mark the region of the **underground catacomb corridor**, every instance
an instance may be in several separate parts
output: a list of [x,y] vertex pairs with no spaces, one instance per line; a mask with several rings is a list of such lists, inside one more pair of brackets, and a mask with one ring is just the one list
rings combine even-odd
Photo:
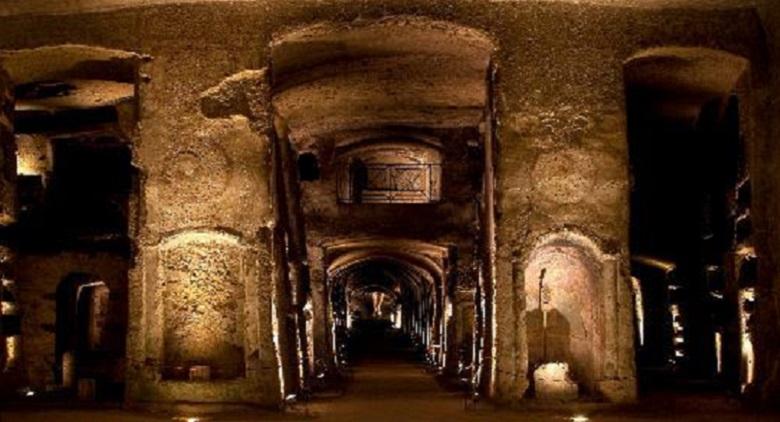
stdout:
[[181,0],[0,0],[0,421],[8,421],[435,420],[621,421],[644,420],[778,420],[780,407],[780,16],[778,0]]

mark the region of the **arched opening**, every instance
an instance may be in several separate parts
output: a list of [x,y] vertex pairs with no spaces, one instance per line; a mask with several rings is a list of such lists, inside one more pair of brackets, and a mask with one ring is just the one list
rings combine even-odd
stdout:
[[750,325],[739,321],[749,321],[751,294],[756,282],[754,273],[740,280],[739,270],[746,261],[755,260],[750,212],[751,194],[750,159],[752,121],[749,85],[750,68],[747,60],[722,51],[694,48],[670,48],[649,49],[626,62],[625,71],[631,175],[631,244],[633,272],[641,284],[644,308],[645,339],[638,347],[638,367],[640,386],[645,391],[664,389],[676,384],[701,385],[738,391],[749,383],[751,369],[740,375],[740,368],[749,366],[743,357],[751,347]]
[[204,231],[180,233],[165,240],[160,247],[161,259],[167,263],[162,270],[159,291],[162,298],[158,311],[163,315],[160,333],[162,339],[161,343],[159,375],[166,381],[189,382],[215,382],[243,378],[246,374],[246,333],[243,328],[246,319],[245,308],[245,293],[243,275],[233,269],[243,267],[246,257],[239,240],[231,235],[218,232]]
[[97,393],[96,385],[100,386],[103,394],[117,387],[112,385],[114,366],[121,357],[113,347],[118,341],[108,338],[117,334],[110,331],[107,324],[111,311],[110,292],[105,282],[99,278],[88,274],[70,274],[57,286],[56,305],[55,378],[64,388],[73,389],[89,384],[93,395]]
[[[376,239],[365,241],[348,241],[331,245],[326,256],[329,263],[327,274],[330,288],[330,301],[333,313],[333,343],[338,363],[343,364],[355,363],[365,358],[376,357],[423,360],[438,368],[445,367],[446,351],[446,286],[442,284],[446,270],[442,265],[447,252],[446,248],[405,241],[400,243]],[[390,344],[377,341],[384,336],[391,340]]]
[[[272,43],[269,69],[275,128],[275,163],[280,199],[288,211],[283,226],[289,270],[280,275],[290,284],[279,289],[289,291],[291,312],[300,316],[278,320],[293,325],[299,340],[289,340],[281,358],[295,363],[300,355],[314,371],[303,370],[302,383],[347,361],[351,332],[361,326],[363,334],[375,329],[409,337],[432,368],[469,378],[476,367],[489,360],[489,345],[475,342],[476,334],[490,331],[490,311],[475,299],[480,259],[492,236],[480,239],[479,230],[492,216],[492,175],[484,175],[492,166],[492,113],[488,99],[493,43],[481,32],[446,22],[435,22],[415,17],[399,17],[342,25],[318,25],[282,35]],[[316,155],[320,177],[315,179],[289,169],[308,160]],[[298,312],[311,297],[308,313]],[[476,314],[481,314],[481,328],[476,328]]]
[[618,362],[612,360],[617,353],[615,339],[607,338],[606,333],[617,331],[614,298],[618,291],[619,275],[614,271],[615,259],[604,254],[585,236],[566,231],[545,236],[528,255],[524,272],[526,305],[525,322],[528,350],[528,374],[531,387],[527,392],[539,399],[575,400],[581,397],[597,397],[601,394],[600,383],[610,377]]

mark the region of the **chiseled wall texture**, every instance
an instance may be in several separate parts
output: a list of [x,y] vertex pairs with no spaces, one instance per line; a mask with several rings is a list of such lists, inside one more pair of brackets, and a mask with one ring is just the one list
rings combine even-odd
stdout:
[[[274,394],[270,331],[271,259],[268,232],[272,223],[268,140],[242,116],[208,118],[201,112],[200,94],[236,72],[268,66],[269,43],[275,34],[327,21],[365,21],[393,15],[412,15],[453,22],[483,30],[495,39],[497,143],[497,264],[495,292],[495,394],[500,400],[515,400],[524,393],[526,351],[524,343],[523,257],[540,236],[568,226],[591,236],[606,253],[620,255],[624,294],[618,302],[621,314],[618,372],[630,385],[634,373],[627,265],[628,189],[626,126],[622,73],[624,61],[645,48],[669,45],[698,46],[721,49],[749,58],[758,71],[754,86],[759,90],[770,89],[762,71],[767,66],[764,34],[758,13],[750,7],[718,8],[656,7],[639,8],[621,7],[617,1],[598,4],[540,1],[471,1],[390,0],[370,2],[312,1],[201,2],[176,5],[153,5],[56,16],[8,16],[0,19],[0,48],[14,49],[73,43],[133,51],[153,57],[141,67],[139,130],[133,156],[143,175],[137,234],[138,254],[130,281],[129,391],[133,400],[155,400],[188,397],[210,400],[242,400],[273,404],[278,398],[278,388]],[[143,368],[159,356],[147,354],[146,342],[160,341],[144,327],[156,297],[142,297],[145,287],[165,282],[160,270],[166,255],[159,252],[168,238],[195,230],[231,239],[203,245],[206,254],[236,248],[253,257],[246,261],[257,278],[245,277],[245,300],[256,300],[260,314],[252,316],[255,339],[244,341],[258,371],[248,382],[232,382],[204,393],[191,386],[167,386]],[[779,269],[775,263],[777,230],[769,216],[778,215],[777,202],[765,203],[762,231],[769,234],[764,248],[770,261],[763,266],[766,290],[777,281]],[[762,202],[780,188],[766,179],[778,160],[755,162],[765,181],[755,201]],[[764,156],[777,155],[765,140],[759,140]],[[767,318],[767,332],[777,333],[777,318]],[[768,348],[758,364],[773,369]],[[775,392],[780,381],[775,374],[770,383]],[[628,399],[634,394],[628,389],[617,395]],[[776,13],[763,16],[776,22]],[[192,277],[201,277],[192,266]]]

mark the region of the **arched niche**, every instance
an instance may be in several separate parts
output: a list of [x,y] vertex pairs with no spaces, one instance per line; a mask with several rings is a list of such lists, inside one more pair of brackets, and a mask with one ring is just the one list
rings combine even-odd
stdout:
[[533,378],[534,370],[545,364],[558,363],[568,363],[570,380],[576,384],[581,394],[590,395],[600,392],[600,382],[617,376],[619,342],[616,337],[618,316],[617,297],[619,293],[617,258],[603,253],[594,241],[584,235],[570,231],[560,231],[542,237],[527,256],[524,267],[525,319],[529,378]]
[[354,147],[342,153],[337,157],[338,179],[338,199],[344,203],[429,203],[441,200],[442,162],[442,155],[439,149],[427,145],[395,141],[387,141],[379,143]]
[[494,43],[487,35],[475,29],[452,23],[408,16],[395,17],[344,24],[320,24],[281,34],[271,44],[273,106],[288,123],[292,136],[300,138],[357,129],[402,127],[459,127],[477,125],[482,119],[487,96],[486,78]]
[[162,295],[162,366],[161,371],[163,379],[186,381],[200,381],[242,378],[245,374],[245,319],[244,312],[245,292],[244,288],[245,246],[233,235],[211,231],[179,233],[165,240],[159,250],[158,280]]
[[[634,262],[633,271],[644,284],[640,287],[646,298],[646,320],[648,327],[663,326],[663,331],[649,330],[648,342],[640,346],[637,365],[643,389],[656,388],[671,384],[680,372],[693,379],[703,379],[735,390],[744,388],[750,376],[739,375],[746,359],[740,356],[740,349],[750,348],[739,327],[740,295],[753,286],[740,284],[737,268],[741,250],[755,249],[753,222],[753,185],[762,176],[762,160],[757,159],[763,146],[760,87],[765,76],[759,57],[744,57],[728,51],[701,47],[666,46],[645,50],[631,57],[624,65],[629,156],[632,185],[631,194],[630,247]],[[670,295],[664,283],[648,282],[647,263],[660,260],[674,265],[674,278],[681,280],[674,295]],[[673,355],[663,359],[653,351],[661,349]],[[666,327],[671,318],[676,319],[673,330]],[[706,301],[694,299],[705,296],[713,298]],[[711,314],[713,318],[696,318],[705,314]]]
[[[425,346],[431,358],[438,362],[444,363],[443,344],[446,340],[442,329],[443,311],[445,307],[445,285],[448,251],[446,247],[419,241],[404,239],[365,238],[361,239],[345,239],[331,243],[325,248],[325,261],[334,312],[335,347],[343,342],[343,333],[350,327],[344,302],[350,302],[351,292],[357,292],[363,298],[353,308],[365,317],[375,306],[373,293],[385,292],[383,315],[394,320],[395,325],[412,336]],[[395,297],[394,304],[387,301],[388,297]]]
[[112,311],[109,300],[110,291],[105,282],[98,276],[84,273],[70,273],[58,284],[56,295],[55,378],[65,387],[75,387],[75,380],[80,377],[109,378],[102,365],[108,356],[107,325],[108,316]]

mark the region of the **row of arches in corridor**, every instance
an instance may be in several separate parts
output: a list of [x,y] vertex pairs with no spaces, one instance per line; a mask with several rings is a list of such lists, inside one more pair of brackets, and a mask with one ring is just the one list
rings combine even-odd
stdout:
[[[643,392],[700,379],[725,390],[746,391],[754,379],[753,318],[758,260],[752,225],[751,147],[757,132],[750,81],[760,79],[747,60],[725,52],[701,48],[658,48],[635,55],[622,68],[626,121],[614,136],[626,145],[582,137],[571,146],[511,139],[529,144],[513,159],[501,145],[510,141],[496,93],[504,80],[493,42],[479,32],[442,23],[444,30],[409,23],[402,32],[394,25],[304,30],[272,42],[270,68],[235,78],[234,83],[265,84],[263,114],[234,107],[247,92],[231,92],[226,112],[204,92],[200,104],[205,120],[238,119],[267,137],[271,206],[257,242],[248,241],[245,232],[214,227],[188,228],[152,235],[125,222],[119,230],[121,237],[145,236],[137,254],[134,290],[123,297],[135,341],[126,349],[123,333],[102,330],[111,295],[98,278],[74,275],[52,290],[56,295],[55,333],[3,332],[6,344],[23,344],[32,336],[54,336],[53,382],[69,389],[78,383],[69,378],[127,378],[131,397],[141,401],[168,400],[193,383],[210,384],[197,399],[218,400],[221,392],[258,387],[245,380],[274,372],[280,399],[313,387],[314,380],[350,362],[344,348],[355,320],[386,319],[416,342],[432,365],[490,396],[533,397],[551,393],[540,384],[550,382],[575,399],[632,399],[637,379]],[[255,168],[216,148],[206,153],[180,151],[158,185],[154,174],[144,175],[161,207],[175,207],[190,191],[217,196],[234,180],[203,163],[211,160]],[[48,79],[27,81],[12,94],[21,99],[53,84]],[[121,337],[109,358],[101,355],[102,335]],[[509,215],[518,196],[528,199],[528,218]],[[35,113],[25,113],[20,100],[20,128],[36,127]],[[528,168],[528,179],[512,180],[510,166]],[[551,380],[539,375],[549,364],[564,364]],[[314,45],[340,45],[316,55],[306,53]],[[22,134],[3,133],[3,142],[23,143]],[[122,153],[126,171],[132,173],[131,153]],[[24,53],[17,60],[41,60],[42,55]],[[138,188],[129,182],[122,190],[130,197]],[[66,47],[69,54],[78,55],[91,49]],[[36,359],[41,350],[31,350],[20,359]],[[133,212],[121,211],[113,217],[134,217]],[[134,108],[143,100],[130,95]],[[44,174],[56,180],[56,168]]]

